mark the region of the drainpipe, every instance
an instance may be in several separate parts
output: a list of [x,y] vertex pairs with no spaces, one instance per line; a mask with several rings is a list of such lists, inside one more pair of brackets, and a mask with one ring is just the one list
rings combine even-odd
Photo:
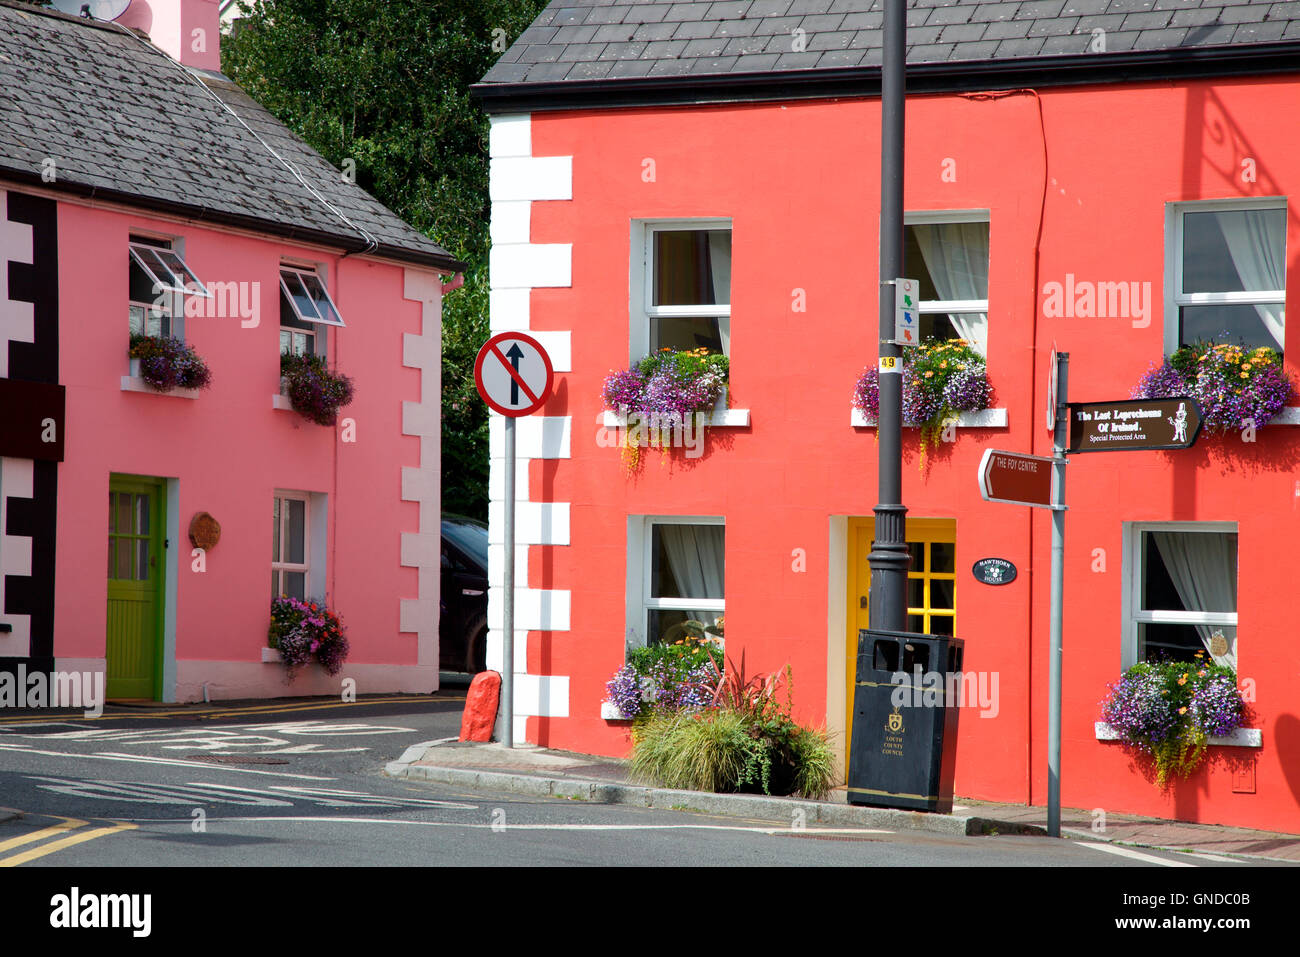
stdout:
[[456,272],[452,279],[442,284],[441,291],[443,295],[458,289],[464,284],[464,274],[461,272]]

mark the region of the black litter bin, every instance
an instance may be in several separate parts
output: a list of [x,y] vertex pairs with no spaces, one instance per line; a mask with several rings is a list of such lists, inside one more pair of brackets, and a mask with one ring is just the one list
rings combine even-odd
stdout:
[[952,809],[958,712],[964,640],[952,637],[866,629],[860,630],[847,787],[849,803],[948,813]]

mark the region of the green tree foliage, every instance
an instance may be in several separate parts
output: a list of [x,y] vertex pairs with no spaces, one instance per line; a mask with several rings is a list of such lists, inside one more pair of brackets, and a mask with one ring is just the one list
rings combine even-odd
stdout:
[[355,163],[357,184],[468,265],[464,286],[444,301],[442,376],[443,509],[478,517],[487,517],[488,414],[473,385],[473,360],[488,335],[488,200],[487,119],[467,91],[545,6],[545,0],[260,0],[248,6],[238,27],[222,40],[222,71],[340,169],[349,158]]

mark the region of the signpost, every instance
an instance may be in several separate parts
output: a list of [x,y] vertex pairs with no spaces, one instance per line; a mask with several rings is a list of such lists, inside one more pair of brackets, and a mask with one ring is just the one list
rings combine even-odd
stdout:
[[895,322],[894,341],[901,345],[916,346],[919,342],[919,280],[899,278],[895,280]]
[[1122,400],[1113,402],[1069,404],[1070,422],[1069,452],[1177,449],[1191,448],[1198,436],[1202,425],[1202,412],[1195,399],[1188,396],[1147,400]]
[[549,395],[553,380],[553,368],[548,355],[539,342],[525,333],[512,331],[493,335],[479,351],[475,365],[475,381],[480,395],[491,409],[505,416],[504,507],[504,543],[503,622],[504,642],[502,676],[502,712],[504,716],[503,742],[507,748],[513,748],[513,707],[515,560],[515,508],[516,444],[515,419],[535,412],[541,408]]
[[984,500],[1048,508],[1052,507],[1051,472],[1055,459],[986,448],[980,465],[979,476],[981,494]]
[[[1202,426],[1202,411],[1194,399],[1186,397],[1089,403],[1068,403],[1068,353],[1059,353],[1053,345],[1048,387],[1047,427],[1053,432],[1054,455],[1050,458],[989,449],[984,452],[978,476],[983,499],[1052,509],[1052,545],[1050,619],[1048,748],[1048,834],[1060,837],[1060,763],[1065,485],[1066,454],[1072,452],[1123,451],[1191,448]],[[977,562],[976,577],[982,575]]]

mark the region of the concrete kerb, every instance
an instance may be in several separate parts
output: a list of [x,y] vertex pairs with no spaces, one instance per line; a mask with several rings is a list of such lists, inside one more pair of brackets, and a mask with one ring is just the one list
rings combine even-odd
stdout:
[[759,795],[722,794],[618,784],[592,780],[411,764],[400,761],[387,764],[386,776],[434,782],[462,788],[491,790],[537,797],[552,797],[596,803],[621,804],[668,810],[684,810],[791,824],[802,811],[805,824],[814,824],[920,831],[951,836],[964,836],[988,834],[1045,834],[1040,827],[970,815],[945,815]]

